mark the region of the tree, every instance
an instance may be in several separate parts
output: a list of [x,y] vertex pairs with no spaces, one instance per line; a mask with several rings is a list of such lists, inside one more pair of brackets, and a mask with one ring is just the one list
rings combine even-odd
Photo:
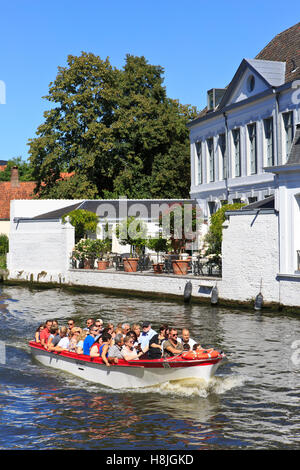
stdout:
[[6,168],[2,171],[0,173],[0,181],[10,181],[11,177],[11,171],[14,166],[18,167],[19,180],[22,181],[34,181],[33,174],[33,169],[30,164],[30,162],[22,160],[23,159],[19,156],[9,160],[7,162]]
[[81,239],[86,237],[88,232],[96,233],[97,227],[99,220],[98,216],[93,212],[82,209],[77,209],[70,212],[62,218],[65,223],[67,217],[69,217],[71,225],[73,225],[75,229],[75,241],[76,243]]
[[[125,66],[120,70],[112,67],[108,59],[104,61],[99,57],[83,52],[80,57],[68,56],[67,67],[59,67],[57,76],[54,82],[50,84],[49,93],[45,98],[55,105],[44,114],[45,120],[38,128],[36,138],[30,140],[30,160],[34,169],[33,174],[37,182],[36,193],[41,197],[96,198],[126,196],[132,198],[171,197],[188,197],[190,181],[189,137],[186,123],[196,116],[196,109],[188,105],[180,105],[178,101],[168,98],[163,83],[163,67],[150,65],[144,57],[126,56]],[[61,171],[75,172],[75,176],[59,182],[59,175]]]
[[225,212],[231,210],[238,210],[246,204],[240,203],[235,203],[233,204],[227,204],[223,206],[214,213],[210,218],[210,224],[208,232],[205,238],[205,242],[207,243],[208,247],[207,252],[206,250],[206,255],[214,255],[218,256],[221,255],[222,247],[222,232],[223,228],[222,227],[225,220]]
[[130,245],[130,251],[132,255],[135,250],[138,253],[140,253],[147,243],[147,226],[145,222],[138,218],[130,216],[117,225],[116,230],[116,235],[121,245]]

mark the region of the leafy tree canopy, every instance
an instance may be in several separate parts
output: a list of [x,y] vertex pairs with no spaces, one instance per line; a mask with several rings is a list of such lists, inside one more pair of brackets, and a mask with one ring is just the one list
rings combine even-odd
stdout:
[[2,171],[0,173],[0,181],[10,181],[11,177],[11,171],[12,167],[16,166],[18,167],[19,179],[21,181],[34,181],[32,172],[32,168],[29,162],[27,161],[23,161],[21,157],[20,156],[9,160],[7,162],[6,168]]
[[[36,137],[29,141],[31,161],[34,179],[37,183],[36,191],[40,197],[104,198],[124,196],[130,198],[189,197],[190,175],[189,138],[186,123],[196,116],[196,109],[188,105],[182,105],[176,100],[168,98],[163,83],[163,68],[148,63],[145,57],[126,56],[125,64],[122,70],[112,67],[107,57],[106,61],[91,53],[82,52],[80,56],[68,56],[66,67],[59,67],[55,81],[49,84],[49,94],[45,97],[52,105],[50,110],[44,113],[44,122],[38,127]],[[60,172],[74,172],[75,176],[59,182]]]

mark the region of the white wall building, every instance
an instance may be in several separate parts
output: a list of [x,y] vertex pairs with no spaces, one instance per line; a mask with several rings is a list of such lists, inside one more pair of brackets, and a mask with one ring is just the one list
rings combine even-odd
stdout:
[[228,87],[224,89],[212,89],[207,92],[208,104],[198,118],[189,123],[191,148],[191,198],[197,200],[206,219],[224,203],[241,202],[252,203],[274,194],[275,184],[275,174],[265,169],[286,163],[295,133],[296,124],[300,122],[300,64],[299,59],[300,23],[280,34],[268,44],[255,59],[243,59]]

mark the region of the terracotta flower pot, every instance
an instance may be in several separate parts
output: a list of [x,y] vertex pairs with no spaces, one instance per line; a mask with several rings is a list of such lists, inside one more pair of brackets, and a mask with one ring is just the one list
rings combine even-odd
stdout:
[[153,269],[155,273],[159,274],[163,273],[164,263],[154,263],[153,265]]
[[186,275],[188,271],[188,267],[189,261],[187,260],[173,260],[172,263],[173,270],[174,274],[179,275]]
[[84,269],[93,269],[94,267],[94,259],[91,259],[87,258],[89,259],[84,259]]
[[105,260],[99,260],[97,261],[98,269],[99,270],[103,270],[107,269],[109,265],[109,261]]
[[124,258],[123,262],[124,264],[124,271],[127,272],[136,272],[137,270],[138,262],[138,258]]

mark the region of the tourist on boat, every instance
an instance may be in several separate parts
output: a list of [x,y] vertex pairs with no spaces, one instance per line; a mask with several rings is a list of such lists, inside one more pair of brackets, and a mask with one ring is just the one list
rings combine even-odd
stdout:
[[152,329],[151,324],[150,322],[146,321],[142,324],[142,332],[139,338],[139,342],[143,351],[145,352],[149,347],[149,342],[153,336],[157,334],[157,332],[156,331]]
[[134,345],[134,339],[130,336],[125,336],[124,343],[124,345],[122,349],[122,358],[128,361],[131,360],[136,360],[140,358],[140,357],[144,355],[144,351],[137,352],[133,345]]
[[191,347],[189,348],[192,349],[194,344],[196,344],[196,341],[191,338],[190,337],[190,333],[188,329],[187,328],[183,328],[182,330],[181,337],[178,337],[178,341],[182,343],[183,345],[187,344]]
[[45,328],[40,332],[40,341],[42,346],[44,347],[47,345],[48,339],[50,335],[50,331],[52,324],[52,320],[47,320],[45,324]]
[[40,337],[40,332],[45,328],[45,324],[40,324],[35,333],[35,342],[39,343],[41,342]]
[[114,344],[112,344],[109,348],[108,353],[108,357],[123,359],[123,357],[121,351],[124,344],[124,339],[122,333],[119,333],[118,335],[117,333],[114,339]]
[[92,328],[90,327],[94,325],[95,321],[93,318],[88,318],[86,321],[86,327],[82,329],[85,331],[89,332],[89,329]]
[[110,335],[111,333],[112,338],[116,337],[115,336],[114,328],[114,324],[112,322],[108,322],[106,329],[106,330]]
[[171,328],[169,332],[169,336],[168,338],[164,343],[163,349],[164,353],[163,353],[165,358],[175,356],[182,353],[183,351],[183,347],[182,343],[178,341],[178,338],[177,329],[173,328]]
[[79,336],[78,341],[76,348],[76,353],[79,354],[83,354],[83,347],[84,341],[88,333],[89,332],[85,329],[84,328]]
[[126,322],[127,323],[123,323],[122,326],[122,333],[125,338],[126,334],[130,331],[130,324]]
[[70,338],[68,350],[71,352],[76,352],[77,345],[79,340],[79,337],[82,332],[81,328],[77,327],[73,328],[72,327],[71,333],[70,331],[69,338]]
[[56,320],[52,320],[52,327],[55,327],[59,329],[58,321]]
[[139,343],[139,339],[141,334],[141,326],[138,324],[136,323],[132,325],[131,330],[132,331],[136,334],[137,340],[138,344]]
[[59,330],[60,340],[56,346],[51,346],[49,347],[49,351],[55,351],[60,352],[66,350],[68,350],[69,344],[68,328],[66,326],[62,326]]
[[55,346],[59,343],[60,339],[59,330],[58,326],[53,326],[53,322],[50,330],[50,334],[48,339],[46,349],[48,349],[49,351],[50,346]]
[[68,334],[71,332],[72,328],[76,327],[75,326],[75,321],[73,319],[69,319],[71,320],[68,320],[67,325],[68,323]]
[[110,345],[111,345],[112,337],[108,332],[104,332],[101,337],[98,338],[91,347],[90,352],[90,356],[93,357],[101,357],[106,366],[110,366],[111,363],[115,364],[118,363],[118,359],[113,357],[108,357],[108,353]]
[[149,344],[148,358],[151,359],[159,359],[162,357],[163,349],[163,342],[166,341],[166,334],[169,330],[167,325],[162,325],[159,329],[159,333],[155,335],[150,339]]
[[86,337],[83,344],[83,354],[88,355],[90,354],[90,349],[92,345],[95,341],[95,338],[100,335],[98,335],[98,328],[93,325],[90,329],[90,331],[88,335]]
[[98,334],[100,334],[103,330],[103,321],[101,319],[97,319],[94,324],[94,325],[98,330]]

